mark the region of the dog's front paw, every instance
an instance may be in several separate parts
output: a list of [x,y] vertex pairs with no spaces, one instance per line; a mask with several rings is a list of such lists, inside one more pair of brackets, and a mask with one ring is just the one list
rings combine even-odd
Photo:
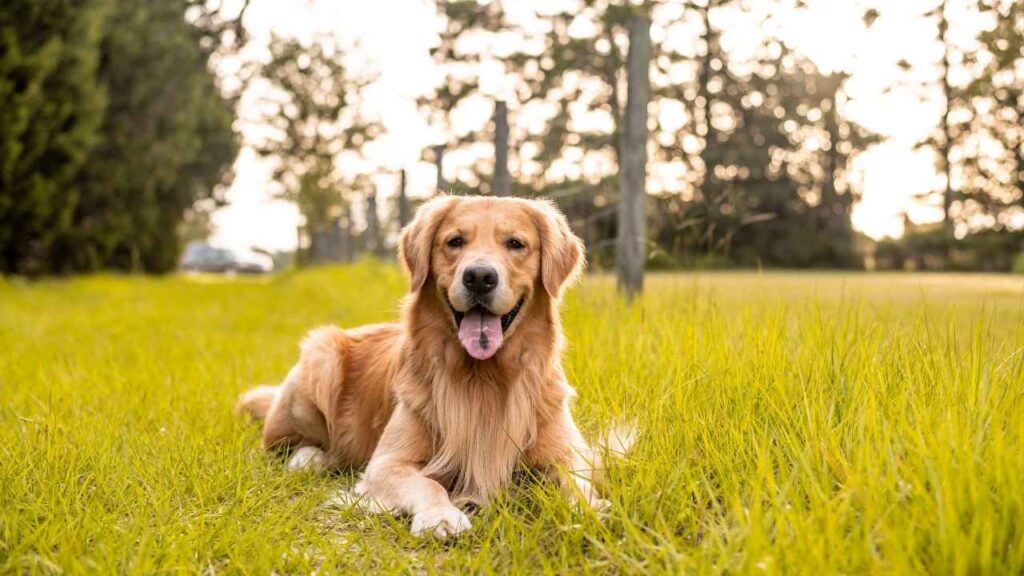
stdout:
[[431,508],[417,513],[413,516],[411,530],[414,535],[422,537],[432,534],[442,540],[448,537],[457,535],[471,527],[469,519],[462,511],[451,505],[446,505],[439,507]]

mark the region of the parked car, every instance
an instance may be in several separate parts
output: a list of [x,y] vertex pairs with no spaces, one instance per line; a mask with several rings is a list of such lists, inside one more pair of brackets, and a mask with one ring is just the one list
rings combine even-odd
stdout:
[[221,248],[202,243],[193,243],[186,248],[182,261],[182,268],[187,271],[215,273],[250,273],[257,274],[273,272],[274,267],[274,260],[269,255],[249,250],[240,250]]

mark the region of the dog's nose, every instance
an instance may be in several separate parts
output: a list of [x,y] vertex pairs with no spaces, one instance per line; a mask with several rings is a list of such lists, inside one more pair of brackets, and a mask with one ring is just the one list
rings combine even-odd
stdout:
[[466,289],[473,294],[479,296],[485,295],[493,291],[498,282],[498,275],[497,271],[494,267],[485,265],[473,265],[467,267],[464,271],[462,279],[463,284]]

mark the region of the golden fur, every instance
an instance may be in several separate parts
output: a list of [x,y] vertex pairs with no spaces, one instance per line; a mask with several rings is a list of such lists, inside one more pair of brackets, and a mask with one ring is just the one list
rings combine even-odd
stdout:
[[[603,505],[591,486],[591,471],[595,457],[572,420],[568,404],[574,393],[564,377],[560,357],[564,345],[557,305],[564,288],[577,279],[584,264],[582,245],[559,212],[548,202],[521,199],[441,196],[426,203],[400,237],[400,257],[411,278],[410,292],[403,302],[401,322],[344,330],[333,327],[315,329],[302,343],[300,359],[280,387],[258,387],[242,396],[240,406],[264,421],[263,444],[266,449],[299,448],[290,464],[329,467],[343,464],[367,467],[356,490],[381,507],[413,514],[413,532],[451,536],[469,527],[469,520],[452,502],[485,503],[506,483],[517,466],[529,466],[556,474],[572,497],[597,506]],[[504,343],[490,360],[474,360],[459,343],[453,311],[462,297],[455,282],[468,262],[492,263],[501,274],[491,307],[497,315],[506,313],[521,299],[523,306],[505,333]],[[446,243],[452,235],[459,235],[466,243],[454,249]],[[507,239],[514,237],[526,246],[511,250]]]

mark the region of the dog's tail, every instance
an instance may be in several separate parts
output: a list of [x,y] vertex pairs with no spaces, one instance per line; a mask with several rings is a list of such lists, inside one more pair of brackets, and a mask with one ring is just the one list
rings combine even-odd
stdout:
[[262,385],[254,388],[244,393],[240,396],[235,409],[238,414],[248,414],[253,418],[257,420],[261,420],[265,418],[278,392],[279,386]]

